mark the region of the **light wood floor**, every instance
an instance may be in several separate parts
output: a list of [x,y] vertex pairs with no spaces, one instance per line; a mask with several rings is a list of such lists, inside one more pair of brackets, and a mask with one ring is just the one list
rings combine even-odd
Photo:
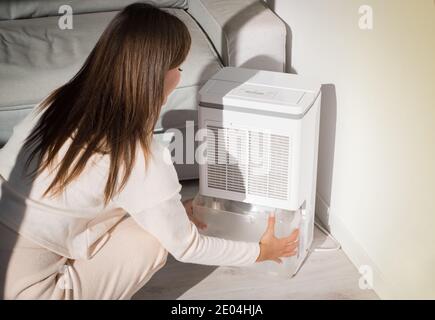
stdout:
[[[154,275],[152,279],[135,295],[133,299],[261,299],[379,299],[372,290],[361,290],[358,286],[360,274],[342,250],[330,252],[313,252],[308,258],[297,275],[290,279],[279,278],[271,275],[260,274],[246,268],[226,267],[218,267],[181,263],[169,256],[166,265]],[[183,182],[182,199],[192,198],[198,191],[198,180]],[[333,242],[316,228],[313,247],[326,246],[332,246]]]

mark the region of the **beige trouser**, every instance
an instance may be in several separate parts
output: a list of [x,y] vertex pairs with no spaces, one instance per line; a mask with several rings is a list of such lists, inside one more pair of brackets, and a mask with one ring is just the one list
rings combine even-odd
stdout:
[[3,291],[2,299],[129,299],[165,264],[168,253],[154,237],[139,227],[129,216],[111,229],[109,239],[99,251],[89,260],[72,260],[58,255],[20,236],[15,232],[0,223],[0,296]]

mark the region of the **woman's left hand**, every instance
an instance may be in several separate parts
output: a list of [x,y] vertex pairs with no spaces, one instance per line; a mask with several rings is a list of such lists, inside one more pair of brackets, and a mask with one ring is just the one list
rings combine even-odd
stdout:
[[183,202],[183,206],[185,207],[186,213],[188,217],[199,229],[203,229],[207,227],[207,225],[194,216],[193,211],[193,199],[189,199],[184,201]]

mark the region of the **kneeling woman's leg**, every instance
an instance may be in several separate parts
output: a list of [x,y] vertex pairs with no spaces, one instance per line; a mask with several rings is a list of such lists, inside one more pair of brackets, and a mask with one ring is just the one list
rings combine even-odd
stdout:
[[13,230],[0,223],[0,299],[65,299],[65,292],[58,283],[62,283],[62,271],[68,259],[52,252],[23,237]]
[[111,230],[109,239],[99,251],[89,260],[77,260],[71,261],[68,267],[72,284],[71,294],[73,299],[129,299],[140,289],[144,286],[157,271],[163,267],[166,262],[168,251],[163,248],[158,240],[139,226],[131,217],[124,219]]
[[161,246],[158,240],[138,226],[131,217],[122,220],[111,230],[109,239],[95,255],[89,260],[69,260],[50,251],[18,235],[13,231],[1,225],[0,258],[0,291],[6,299],[129,299],[165,264],[168,252]]

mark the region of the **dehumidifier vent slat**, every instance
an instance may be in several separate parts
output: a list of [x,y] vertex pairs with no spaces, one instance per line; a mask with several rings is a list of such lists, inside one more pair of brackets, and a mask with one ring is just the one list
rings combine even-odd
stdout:
[[268,139],[264,133],[260,132],[249,131],[248,135],[249,137],[249,149],[248,156],[249,154],[248,167],[248,194],[259,196],[263,196],[267,195],[268,183],[267,170],[268,172],[269,156],[268,145],[265,140]]
[[289,150],[289,137],[287,136],[276,135],[272,134],[270,137],[270,161],[269,184],[268,196],[272,198],[280,199],[285,200],[288,196],[288,187],[287,189],[288,181]]
[[244,177],[246,176],[246,168],[245,164],[246,160],[246,132],[247,131],[233,128],[225,128],[227,157],[228,162],[227,171],[227,190],[230,191],[242,193],[245,193]]
[[219,127],[215,126],[207,126],[207,172],[208,187],[241,193],[245,193],[244,177],[246,176],[246,167],[245,162],[246,154],[246,131],[237,129]]
[[226,190],[226,172],[227,168],[223,158],[219,151],[222,148],[219,144],[222,138],[217,135],[221,133],[217,129],[211,128],[208,132],[207,141],[207,157],[208,161],[207,165],[208,177],[208,186],[217,189]]

